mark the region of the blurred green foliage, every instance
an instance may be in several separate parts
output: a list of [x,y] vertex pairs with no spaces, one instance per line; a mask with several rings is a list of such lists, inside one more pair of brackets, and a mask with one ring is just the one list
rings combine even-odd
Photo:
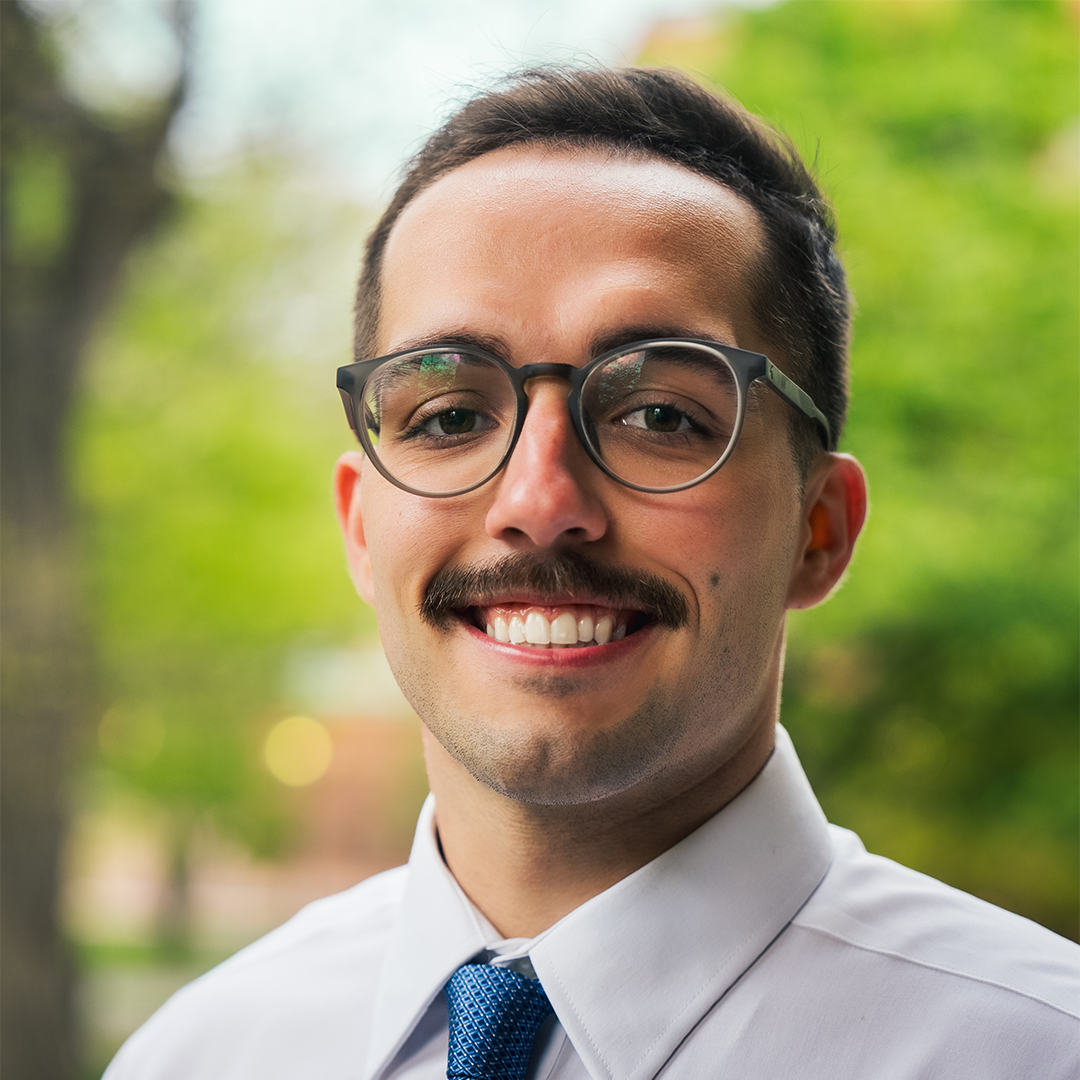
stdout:
[[819,2],[782,4],[719,23],[707,75],[790,135],[834,199],[857,310],[852,361],[852,410],[843,447],[863,460],[870,479],[872,511],[850,579],[838,598],[819,611],[793,619],[783,714],[830,819],[859,830],[867,846],[1076,936],[1078,864],[1078,310],[1080,138],[1077,6],[1056,1]]
[[[835,200],[857,309],[853,363],[853,406],[845,446],[866,464],[874,509],[848,584],[832,604],[794,620],[783,714],[831,819],[859,830],[868,846],[1076,936],[1077,932],[1077,296],[1077,33],[1075,4],[994,0],[860,3],[816,0],[723,16],[706,74],[792,135]],[[280,170],[248,167],[188,195],[171,227],[131,265],[127,298],[100,338],[73,444],[88,553],[87,582],[103,675],[97,790],[134,789],[181,821],[207,816],[260,853],[280,851],[285,819],[257,752],[266,729],[280,714],[282,661],[296,641],[345,642],[375,626],[350,591],[332,518],[328,474],[333,457],[350,443],[331,384],[333,364],[348,354],[349,269],[333,278],[310,273],[313,252],[358,255],[366,220],[322,192],[294,186]],[[290,312],[317,311],[320,288],[337,304],[329,332],[316,316],[289,327]],[[47,220],[27,243],[48,244]]]
[[[102,718],[97,733],[100,789],[138,793],[168,813],[174,844],[181,846],[205,819],[263,856],[280,851],[288,829],[279,790],[261,764],[261,738],[281,713],[286,651],[298,641],[338,641],[371,632],[372,624],[350,591],[332,513],[329,466],[349,441],[328,370],[348,351],[350,277],[365,225],[361,215],[312,191],[298,192],[279,168],[248,166],[187,197],[165,233],[129,265],[126,298],[97,343],[75,435],[78,490],[84,510],[87,582],[102,678]],[[294,352],[284,321],[291,303],[300,310],[323,280],[304,261],[339,253],[342,235],[352,236],[338,296],[340,319],[328,327],[314,325],[307,356]]]

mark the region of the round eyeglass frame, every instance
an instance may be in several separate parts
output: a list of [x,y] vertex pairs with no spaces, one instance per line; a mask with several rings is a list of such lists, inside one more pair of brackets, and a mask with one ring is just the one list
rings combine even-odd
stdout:
[[[760,380],[796,410],[815,422],[825,450],[835,449],[828,420],[809,395],[764,355],[703,339],[687,338],[660,338],[632,342],[607,351],[580,367],[561,363],[536,363],[516,367],[482,348],[464,344],[444,343],[404,350],[375,358],[353,362],[337,369],[337,383],[349,424],[371,462],[383,477],[402,490],[425,498],[447,498],[465,494],[485,485],[504,468],[516,448],[530,404],[525,385],[532,379],[547,377],[566,379],[570,384],[568,406],[575,433],[592,461],[608,476],[631,490],[654,494],[673,493],[693,488],[715,474],[734,453],[744,422],[747,396],[752,383]],[[608,466],[588,436],[582,413],[582,387],[596,368],[620,356],[650,349],[687,347],[713,353],[734,372],[738,394],[736,422],[726,450],[713,465],[694,478],[676,485],[660,487],[637,484],[620,476]],[[362,420],[363,396],[368,380],[382,364],[407,357],[465,353],[477,356],[503,370],[514,390],[516,402],[515,429],[498,464],[479,480],[448,492],[429,492],[410,486],[391,474],[380,459],[376,447],[372,445]]]

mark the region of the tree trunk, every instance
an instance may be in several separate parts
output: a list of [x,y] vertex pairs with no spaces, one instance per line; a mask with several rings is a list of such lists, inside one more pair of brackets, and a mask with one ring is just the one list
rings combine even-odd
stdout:
[[3,206],[0,273],[0,552],[4,582],[0,596],[0,705],[4,722],[0,778],[0,956],[0,1074],[18,1080],[73,1077],[77,1067],[71,966],[58,916],[59,861],[64,837],[67,785],[75,742],[92,709],[87,646],[80,618],[78,566],[71,536],[64,441],[77,375],[92,329],[115,291],[125,255],[169,204],[155,169],[168,128],[181,99],[181,87],[137,124],[109,124],[62,94],[45,27],[12,0],[0,3],[0,103],[3,134],[0,198]]
[[168,833],[168,870],[163,886],[157,922],[157,944],[166,953],[181,958],[186,956],[191,946],[192,936],[191,929],[190,856],[194,830],[192,816],[182,810],[174,810]]

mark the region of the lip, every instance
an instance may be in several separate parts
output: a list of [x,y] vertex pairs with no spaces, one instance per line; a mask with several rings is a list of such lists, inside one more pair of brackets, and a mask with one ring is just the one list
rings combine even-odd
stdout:
[[657,624],[651,621],[638,630],[617,641],[606,644],[568,648],[538,648],[502,643],[490,637],[459,614],[457,620],[459,624],[476,644],[491,650],[501,659],[529,666],[575,668],[621,661],[648,643]]
[[541,610],[573,606],[606,608],[613,611],[623,609],[625,605],[613,604],[610,598],[597,594],[569,593],[562,594],[542,593],[516,590],[512,592],[485,595],[473,601],[472,606],[496,607],[503,606],[507,607],[520,606],[534,607]]

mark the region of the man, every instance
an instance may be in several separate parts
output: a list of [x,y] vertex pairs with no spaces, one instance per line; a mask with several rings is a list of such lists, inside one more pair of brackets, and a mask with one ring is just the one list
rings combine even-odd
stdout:
[[740,109],[673,75],[642,70],[528,72],[467,105],[424,146],[368,243],[357,306],[356,362],[338,373],[348,416],[365,449],[339,461],[335,488],[350,570],[359,593],[376,608],[383,644],[396,677],[421,719],[431,788],[409,865],[318,903],[182,992],[120,1052],[109,1077],[533,1077],[632,1080],[661,1077],[1075,1077],[1078,1068],[1077,950],[1043,929],[865,852],[855,836],[827,825],[778,720],[786,611],[822,602],[843,576],[867,511],[861,467],[835,449],[845,410],[847,295],[827,206],[791,148]]

